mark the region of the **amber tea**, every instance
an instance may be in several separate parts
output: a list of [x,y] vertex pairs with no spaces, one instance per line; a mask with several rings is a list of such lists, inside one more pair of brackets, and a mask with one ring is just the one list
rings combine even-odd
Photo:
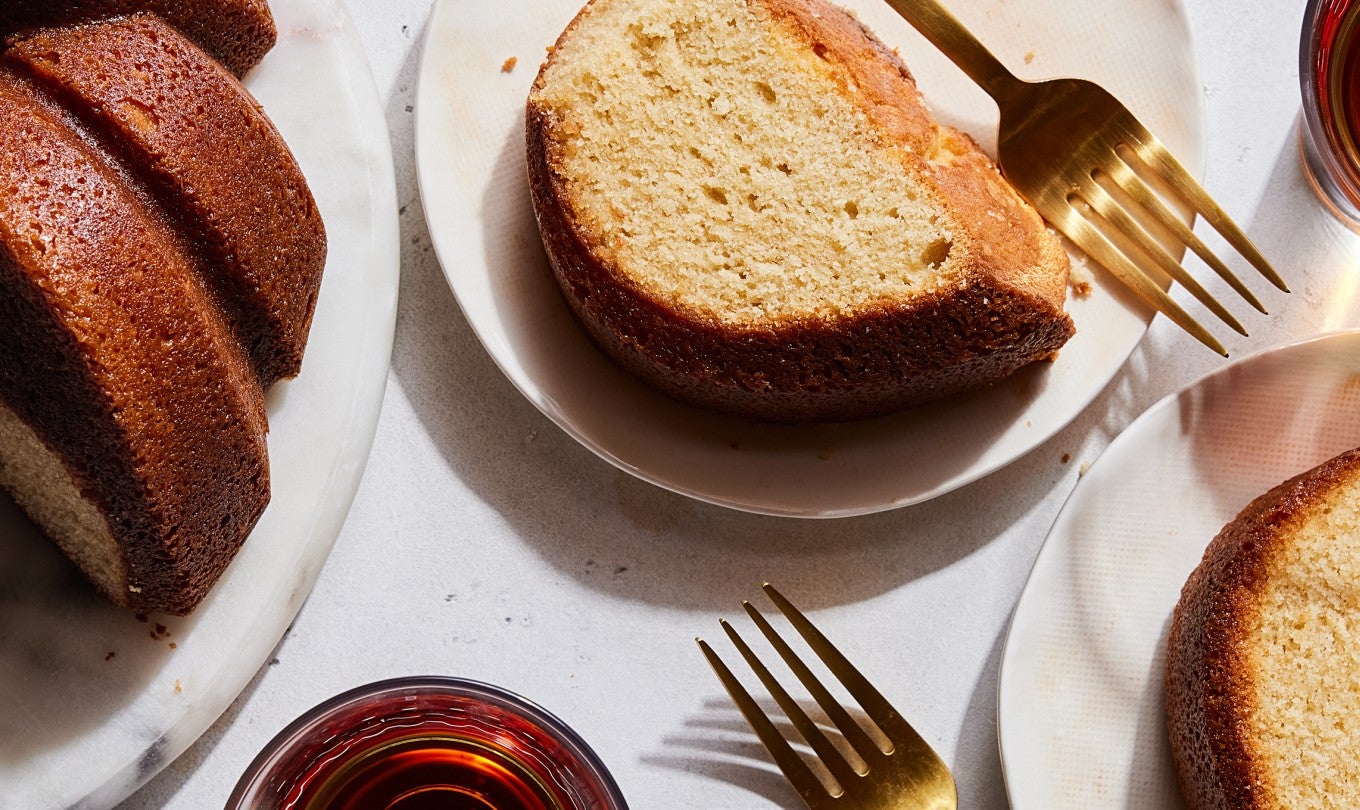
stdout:
[[1305,165],[1310,180],[1324,201],[1353,228],[1360,228],[1360,39],[1356,35],[1360,22],[1360,0],[1311,0],[1305,12],[1300,62],[1300,72],[1304,109],[1301,143]]

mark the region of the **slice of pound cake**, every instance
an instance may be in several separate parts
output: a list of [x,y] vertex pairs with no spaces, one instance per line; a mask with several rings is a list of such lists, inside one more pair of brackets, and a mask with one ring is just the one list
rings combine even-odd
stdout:
[[534,206],[548,257],[568,302],[594,341],[625,368],[677,398],[715,409],[777,421],[840,420],[878,414],[995,382],[1033,361],[1050,358],[1074,332],[1063,307],[1069,263],[1061,245],[969,137],[934,121],[901,60],[847,13],[820,0],[592,0],[561,35],[533,85],[526,112],[527,159]]
[[324,227],[310,190],[288,147],[250,94],[208,55],[152,14],[142,13],[92,24],[43,30],[17,40],[4,56],[31,75],[43,89],[66,101],[112,143],[116,143],[139,177],[146,179],[164,210],[173,212],[213,270],[206,277],[265,387],[299,372],[326,255]]
[[1267,808],[1360,808],[1360,559],[1360,452],[1357,448],[1276,487],[1251,503],[1210,543],[1203,560],[1184,586],[1170,629],[1165,685],[1170,739],[1185,794],[1193,810],[1263,810]]
[[0,35],[36,28],[66,26],[142,11],[153,13],[176,28],[236,75],[242,76],[261,61],[276,42],[277,30],[267,0],[0,0]]

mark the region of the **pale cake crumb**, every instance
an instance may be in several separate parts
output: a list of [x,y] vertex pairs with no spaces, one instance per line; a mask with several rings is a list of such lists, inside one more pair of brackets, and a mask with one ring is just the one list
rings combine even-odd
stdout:
[[[1171,740],[1193,805],[1210,806],[1206,799],[1250,794],[1255,808],[1360,808],[1360,768],[1353,752],[1360,735],[1360,590],[1355,584],[1360,565],[1360,451],[1350,451],[1276,487],[1247,506],[1209,545],[1199,569],[1187,582],[1173,620],[1168,641],[1168,700]],[[1224,729],[1210,744],[1199,729]],[[1219,755],[1218,738],[1226,740]]]
[[[842,144],[876,143],[880,134],[855,97],[807,86],[821,75],[823,60],[811,50],[784,55],[798,70],[772,59],[752,62],[747,54],[782,52],[777,29],[760,7],[737,0],[707,0],[684,10],[651,0],[616,0],[614,13],[558,43],[554,69],[535,92],[534,103],[555,111],[576,132],[562,168],[563,176],[592,179],[571,188],[588,217],[610,233],[620,272],[646,267],[646,275],[633,279],[660,298],[728,324],[764,323],[788,317],[837,317],[885,299],[902,300],[944,287],[965,285],[948,219],[938,214],[923,180],[903,174],[900,158],[888,149],[846,150]],[[956,158],[942,131],[932,146],[931,160],[946,163]],[[673,125],[658,129],[648,117],[663,109]],[[626,154],[629,171],[599,172],[596,167],[616,164]],[[677,103],[674,98],[703,97],[701,105]],[[666,81],[653,78],[664,65]]]

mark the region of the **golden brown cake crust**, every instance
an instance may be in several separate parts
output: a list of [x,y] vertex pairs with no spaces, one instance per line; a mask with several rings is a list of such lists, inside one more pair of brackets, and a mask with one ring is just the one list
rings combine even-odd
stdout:
[[[1068,258],[1034,211],[1025,205],[971,140],[951,129],[938,131],[902,61],[845,12],[821,0],[751,0],[767,7],[788,36],[801,38],[817,55],[843,65],[857,87],[857,100],[887,141],[912,147],[901,151],[908,171],[926,175],[940,207],[951,207],[966,235],[954,242],[964,255],[969,289],[953,288],[906,301],[880,301],[849,316],[771,321],[751,327],[735,327],[661,301],[612,267],[613,253],[576,214],[558,150],[567,139],[553,110],[530,99],[526,114],[526,150],[531,193],[547,255],[567,301],[593,340],[626,369],[676,398],[702,406],[775,421],[845,420],[884,413],[993,382],[1036,360],[1052,356],[1075,331],[1063,309]],[[921,157],[939,146],[956,155],[951,163],[933,168]],[[591,0],[561,36],[566,39],[592,9]],[[553,63],[554,52],[539,72],[535,94]]]
[[891,141],[909,146],[916,154],[926,155],[943,148],[953,156],[945,163],[916,162],[913,167],[932,175],[943,202],[958,212],[957,221],[974,236],[967,242],[977,250],[972,259],[982,274],[998,283],[1032,295],[1057,310],[1056,320],[1067,320],[1062,310],[1066,293],[1067,255],[1040,217],[1002,177],[996,166],[967,134],[936,123],[899,53],[888,48],[860,22],[823,0],[756,0],[768,6],[777,18],[787,22],[815,51],[842,64],[868,102],[863,108]]
[[0,70],[0,178],[0,302],[0,399],[67,463],[80,493],[102,509],[124,554],[127,586],[109,595],[115,602],[138,610],[186,613],[198,603],[232,558],[269,500],[263,396],[245,357],[212,302],[180,240],[145,205],[75,122],[22,78]]
[[73,25],[99,19],[142,11],[155,13],[195,42],[237,76],[242,76],[257,64],[275,44],[277,31],[267,0],[5,0],[0,5],[0,36],[40,27]]
[[103,133],[157,196],[162,211],[172,212],[207,261],[207,279],[266,388],[278,379],[296,376],[300,367],[326,257],[326,237],[320,214],[303,176],[286,144],[245,88],[214,61],[152,14],[138,14],[93,24],[44,31],[16,40],[6,57],[32,74],[38,83]]
[[1165,680],[1166,706],[1169,735],[1184,794],[1192,810],[1258,810],[1278,806],[1271,800],[1269,775],[1253,745],[1245,717],[1253,702],[1249,640],[1244,631],[1257,611],[1270,558],[1290,539],[1291,531],[1328,492],[1360,471],[1360,448],[1341,455],[1283,483],[1251,502],[1210,542],[1202,562],[1185,583],[1170,627]]

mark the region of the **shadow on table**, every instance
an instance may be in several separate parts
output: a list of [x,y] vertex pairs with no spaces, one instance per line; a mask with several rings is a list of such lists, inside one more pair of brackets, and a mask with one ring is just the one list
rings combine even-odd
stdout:
[[[1255,277],[1255,271],[1234,256],[1229,264],[1254,290],[1263,291],[1261,298],[1272,312],[1259,332],[1275,338],[1270,344],[1289,337],[1298,337],[1360,325],[1360,235],[1350,230],[1326,209],[1310,186],[1298,153],[1300,121],[1296,120],[1280,149],[1247,231],[1291,287],[1293,294],[1283,295]],[[1253,346],[1263,345],[1259,339],[1250,341]],[[1255,333],[1254,323],[1246,324]]]
[[[114,727],[141,756],[132,756],[117,782],[139,781],[163,765],[162,741],[145,737],[132,704],[160,677],[177,643],[190,634],[197,623],[195,617],[142,616],[114,606],[95,592],[75,568],[5,494],[0,492],[0,773],[14,773],[19,791],[36,784],[52,785],[60,777],[42,772],[44,754],[79,742],[94,731]],[[165,683],[165,696],[171,700],[172,683]]]
[[[778,806],[803,807],[798,794],[776,766],[769,754],[733,703],[723,698],[713,698],[704,702],[699,713],[687,719],[682,731],[664,737],[665,753],[643,754],[639,760],[646,764],[686,773],[740,787]],[[811,768],[825,781],[830,779],[829,775],[772,698],[757,697],[760,707]],[[838,748],[846,745],[844,739],[812,700],[800,700],[799,705],[818,725]],[[864,726],[868,722],[862,712],[853,711],[852,716]]]
[[1010,806],[1004,787],[1002,762],[997,740],[998,704],[997,698],[999,674],[1008,628],[1004,625],[992,646],[969,699],[958,733],[959,746],[949,764],[955,776],[959,797],[959,806],[963,808],[1001,808]]

